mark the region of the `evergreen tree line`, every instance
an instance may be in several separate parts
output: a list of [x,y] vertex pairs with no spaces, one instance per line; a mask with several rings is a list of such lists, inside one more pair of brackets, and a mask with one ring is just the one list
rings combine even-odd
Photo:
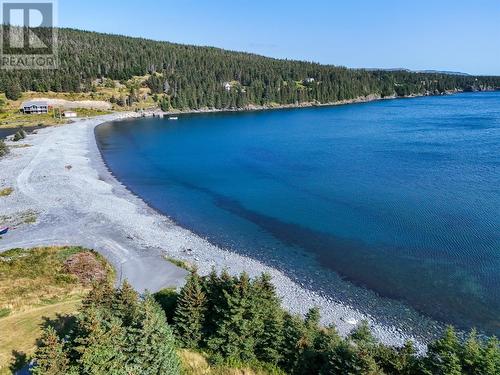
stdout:
[[[21,91],[92,92],[94,80],[105,78],[124,81],[136,75],[154,74],[154,78],[150,79],[147,84],[155,94],[166,94],[169,106],[179,109],[219,108],[244,107],[248,105],[293,104],[308,102],[328,103],[370,95],[389,96],[404,96],[414,94],[438,94],[450,90],[476,90],[500,88],[500,77],[454,75],[435,73],[416,73],[405,71],[362,70],[308,62],[274,59],[247,53],[228,51],[216,48],[192,46],[70,29],[58,29],[59,68],[55,70],[44,70],[0,71],[0,90],[12,99],[18,98]],[[232,84],[229,90],[224,87],[225,82]]]
[[486,374],[491,375],[500,373],[500,348],[498,339],[493,337],[487,341],[481,341],[473,330],[465,342],[459,340],[453,328],[448,328],[442,337],[429,345],[426,356],[418,356],[413,344],[409,341],[401,348],[394,348],[382,344],[374,338],[367,323],[363,322],[345,338],[340,337],[334,326],[323,327],[320,323],[320,314],[317,308],[311,309],[304,318],[290,314],[283,309],[268,275],[263,275],[251,281],[246,273],[234,278],[224,271],[219,277],[214,271],[206,277],[200,277],[194,271],[176,299],[175,306],[171,303],[166,311],[173,326],[177,341],[182,347],[208,351],[214,360],[260,361],[271,364],[291,374],[400,374],[431,375]]
[[304,317],[290,314],[283,309],[269,276],[264,274],[252,280],[245,274],[235,277],[223,271],[220,275],[214,272],[202,278],[193,270],[179,294],[169,291],[155,295],[156,302],[149,294],[140,299],[127,283],[117,290],[104,286],[96,286],[86,299],[72,332],[63,339],[51,327],[45,330],[36,355],[35,374],[179,374],[180,366],[174,350],[182,348],[208,353],[212,361],[219,363],[261,363],[272,369],[292,374],[364,374],[449,375],[470,374],[495,375],[500,373],[500,347],[498,339],[494,337],[484,341],[473,329],[465,341],[459,340],[453,328],[448,328],[441,338],[431,343],[425,356],[418,355],[413,344],[408,341],[401,349],[383,345],[374,338],[367,323],[363,322],[344,338],[339,335],[334,326],[321,326],[319,309],[313,308]]

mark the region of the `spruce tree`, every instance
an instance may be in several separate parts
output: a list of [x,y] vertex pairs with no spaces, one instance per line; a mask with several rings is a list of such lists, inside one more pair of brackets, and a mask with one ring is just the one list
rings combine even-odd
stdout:
[[312,307],[307,313],[305,317],[305,322],[306,328],[312,332],[314,332],[318,329],[321,317],[319,308],[317,307]]
[[256,299],[256,310],[258,317],[262,322],[260,331],[256,333],[256,341],[255,352],[258,359],[268,363],[277,364],[282,356],[280,350],[283,340],[283,310],[280,305],[280,301],[276,294],[275,288],[271,281],[271,277],[267,274],[264,274],[254,282],[254,291]]
[[182,289],[178,298],[176,309],[174,315],[174,325],[175,333],[179,343],[184,347],[189,348],[197,348],[201,343],[203,336],[203,324],[205,320],[206,302],[206,296],[202,289],[200,278],[194,269],[190,275],[185,285]]
[[87,295],[82,302],[82,312],[85,313],[85,310],[92,307],[111,307],[113,302],[114,296],[114,289],[109,283],[105,281],[95,282]]
[[69,360],[64,350],[63,345],[58,336],[54,328],[49,326],[44,330],[34,357],[35,365],[31,372],[33,375],[54,375],[65,374],[69,366]]
[[226,306],[225,290],[228,292],[232,289],[235,282],[234,278],[224,269],[219,277],[217,273],[213,268],[209,275],[203,279],[202,287],[207,301],[205,319],[203,326],[204,336],[206,341],[213,336],[218,328],[219,321],[222,319]]
[[481,365],[482,360],[481,345],[477,336],[477,332],[474,328],[469,334],[463,346],[461,355],[461,359],[463,370],[465,374],[473,375],[477,373]]
[[225,301],[220,311],[221,315],[221,319],[218,323],[218,327],[212,338],[208,339],[208,347],[220,357],[242,360],[251,360],[255,358],[254,348],[255,344],[255,331],[258,330],[258,322],[255,318],[256,314],[254,302],[250,280],[247,274],[243,273],[230,291],[224,290],[224,297]]
[[329,358],[328,353],[332,350],[337,347],[341,340],[335,328],[333,326],[329,327],[325,327],[317,328],[317,332],[314,335],[314,339],[312,343],[306,346],[300,359],[297,372],[300,373],[329,373]]
[[499,340],[495,337],[490,337],[482,349],[482,360],[479,369],[478,373],[486,375],[500,374],[500,344]]
[[130,337],[129,342],[134,343],[133,349],[128,348],[126,360],[128,373],[151,375],[175,375],[180,374],[180,362],[175,349],[175,342],[172,330],[168,324],[164,313],[161,308],[151,295],[147,295],[140,307],[140,312],[135,321],[130,328],[128,334]]
[[138,312],[139,307],[138,294],[126,280],[125,280],[120,288],[115,291],[111,304],[111,307],[113,315],[120,319],[125,326],[130,325],[135,316]]
[[370,348],[374,348],[377,344],[377,341],[373,335],[367,321],[363,320],[349,335],[350,339],[359,345],[363,345]]
[[408,375],[415,374],[419,372],[420,362],[419,358],[417,356],[417,351],[412,341],[407,341],[402,348],[398,349],[398,360],[399,358],[397,370],[400,374],[404,375]]
[[175,345],[172,331],[161,308],[149,294],[143,300],[139,300],[137,294],[127,282],[120,289],[116,290],[103,285],[96,285],[86,299],[72,331],[67,340],[68,354],[70,364],[68,372],[76,374],[93,374],[97,375],[112,374],[161,374],[176,375],[180,373],[179,360],[175,351]]
[[325,373],[336,374],[368,375],[374,374],[373,375],[382,373],[371,354],[367,352],[352,341],[348,339],[346,340],[341,340],[341,342],[329,351],[327,355],[328,361],[326,367]]
[[377,349],[376,353],[374,357],[377,363],[386,374],[407,374],[403,372],[403,366],[404,368],[402,357],[396,348],[390,347],[384,345],[380,345]]
[[74,341],[74,350],[77,354],[77,361],[80,373],[100,375],[124,373],[124,366],[126,359],[123,348],[125,344],[126,330],[122,325],[120,320],[110,314],[109,310],[97,307],[90,307],[80,316],[77,322],[79,327],[78,334]]
[[283,332],[284,337],[281,349],[282,358],[279,364],[287,373],[292,373],[298,368],[302,354],[307,347],[307,331],[303,319],[296,315],[291,315],[286,313],[284,317]]
[[452,327],[448,327],[441,338],[429,344],[428,348],[427,361],[429,370],[434,374],[439,375],[458,375],[462,374],[462,370],[459,357],[460,347],[455,331]]

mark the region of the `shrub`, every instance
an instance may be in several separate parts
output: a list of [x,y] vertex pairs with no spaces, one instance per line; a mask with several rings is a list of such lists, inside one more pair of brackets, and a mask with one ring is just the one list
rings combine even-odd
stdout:
[[9,151],[8,147],[3,140],[0,140],[0,157],[5,156]]
[[13,141],[16,142],[25,138],[26,137],[26,133],[21,127],[15,134],[13,138]]
[[2,197],[9,196],[13,191],[13,189],[9,187],[5,188],[0,189],[0,197]]
[[9,314],[10,316],[11,310],[9,308],[0,308],[0,318],[7,317]]

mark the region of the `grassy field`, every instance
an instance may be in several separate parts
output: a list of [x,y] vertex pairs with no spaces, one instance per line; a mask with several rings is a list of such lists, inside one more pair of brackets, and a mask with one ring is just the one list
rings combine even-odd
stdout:
[[73,296],[73,298],[57,303],[32,309],[28,311],[16,314],[0,319],[0,350],[0,375],[11,374],[10,366],[15,367],[15,363],[24,362],[27,357],[36,350],[36,338],[40,337],[42,328],[48,320],[59,320],[71,317],[77,310],[81,300],[80,296]]
[[0,113],[0,127],[7,128],[18,127],[22,126],[26,127],[55,125],[62,124],[67,122],[67,120],[54,119],[51,114],[29,115],[25,115],[21,113],[16,109],[9,109],[3,109]]
[[210,365],[208,359],[204,354],[186,350],[180,350],[179,353],[183,366],[184,374],[189,375],[285,375],[285,373],[278,369],[271,366],[267,366],[260,364],[236,363],[232,363],[224,365]]
[[76,311],[81,300],[90,287],[90,281],[95,277],[105,278],[110,281],[114,279],[114,272],[109,264],[98,254],[89,250],[78,247],[46,247],[31,249],[14,249],[0,254],[0,375],[11,373],[9,367],[15,360],[32,354],[35,347],[36,338],[39,337],[41,328],[48,320],[56,318],[60,321],[64,321]]

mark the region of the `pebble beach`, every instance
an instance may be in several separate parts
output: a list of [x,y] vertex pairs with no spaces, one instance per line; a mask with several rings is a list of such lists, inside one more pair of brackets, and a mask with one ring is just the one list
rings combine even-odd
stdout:
[[265,271],[270,274],[285,307],[291,312],[303,314],[312,307],[320,306],[324,324],[335,324],[340,334],[346,335],[362,320],[368,320],[376,337],[385,344],[400,346],[407,340],[412,339],[420,350],[425,344],[398,327],[382,323],[374,317],[362,313],[347,303],[335,300],[301,285],[279,270],[256,260],[217,246],[178,225],[167,217],[158,213],[114,178],[102,159],[95,140],[94,128],[103,123],[133,117],[136,113],[120,113],[87,119],[81,119],[66,125],[41,129],[20,142],[5,142],[12,148],[8,155],[0,159],[0,189],[12,187],[13,191],[9,196],[0,198],[0,224],[13,228],[0,241],[0,251],[21,247],[26,248],[47,245],[77,245],[95,249],[108,259],[116,269],[118,282],[126,279],[138,290],[148,290],[153,292],[165,287],[180,287],[183,283],[187,272],[167,261],[166,256],[196,265],[201,274],[206,274],[214,268],[219,271],[226,268],[233,275],[245,272],[254,277]]

